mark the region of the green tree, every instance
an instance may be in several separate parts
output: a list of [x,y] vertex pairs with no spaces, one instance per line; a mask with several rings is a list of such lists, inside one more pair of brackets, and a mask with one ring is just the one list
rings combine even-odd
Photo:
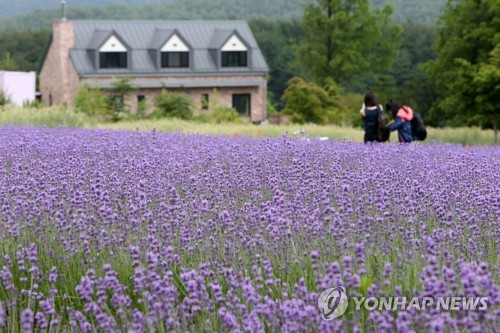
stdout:
[[340,96],[337,88],[331,79],[326,85],[326,89],[312,82],[306,82],[303,78],[295,77],[289,81],[289,85],[281,99],[287,104],[283,112],[291,116],[294,123],[314,123],[318,124],[331,123],[341,124],[342,120],[342,110]]
[[2,90],[0,90],[0,107],[6,106],[12,103],[9,96]]
[[0,59],[0,70],[10,71],[14,71],[17,70],[17,65],[10,53],[11,52],[6,52],[4,57],[1,61]]
[[193,115],[193,107],[192,102],[187,95],[183,93],[179,93],[171,92],[167,90],[163,89],[156,99],[157,110],[155,114],[159,118],[166,117],[184,119],[191,119]]
[[132,85],[132,78],[121,78],[115,79],[112,83],[112,88],[111,90],[112,94],[109,98],[110,106],[113,111],[113,120],[117,121],[120,117],[120,113],[123,113],[125,110],[125,99],[128,94],[137,90],[137,88]]
[[302,29],[298,20],[282,21],[273,21],[266,19],[254,19],[249,22],[251,28],[254,35],[270,69],[268,86],[268,90],[271,96],[271,101],[276,104],[277,109],[282,109],[283,105],[280,100],[287,86],[287,82],[294,76],[294,69],[292,65],[295,60],[295,56],[293,50],[293,44],[302,34]]
[[500,45],[497,45],[494,51],[491,52],[491,56],[488,62],[480,64],[474,76],[473,82],[476,92],[476,102],[484,107],[485,110],[490,110],[491,114],[486,114],[492,118],[492,122],[495,138],[495,143],[498,143],[498,119],[500,115]]
[[302,23],[305,33],[296,49],[297,56],[302,68],[306,69],[305,73],[317,83],[323,85],[327,82],[327,78],[332,78],[342,86],[350,90],[356,88],[363,79],[388,67],[397,53],[397,47],[400,42],[401,27],[392,23],[390,17],[393,11],[391,5],[372,11],[369,0],[315,0],[313,4],[308,5],[305,9]]
[[367,87],[362,91],[372,89],[376,92],[380,102],[384,103],[391,99],[396,99],[399,103],[410,105],[423,116],[427,120],[428,112],[435,101],[435,94],[433,85],[430,77],[423,72],[421,68],[423,64],[431,60],[435,59],[435,53],[432,48],[437,36],[434,25],[411,22],[407,22],[403,24],[402,44],[399,49],[399,53],[390,68],[380,75],[373,78],[372,82],[368,82]]
[[499,104],[498,77],[500,38],[500,2],[496,0],[462,0],[458,1],[449,1],[445,13],[440,17],[439,36],[435,46],[438,55],[436,59],[426,64],[425,69],[432,77],[435,83],[438,99],[431,110],[431,116],[435,119],[439,119],[439,125],[479,125],[498,128]]
[[86,84],[82,84],[79,89],[74,99],[74,106],[76,111],[83,113],[91,117],[97,117],[107,119],[112,116],[112,111],[110,108],[107,96],[98,89],[93,89],[89,88]]
[[[15,31],[11,30],[0,32],[0,62],[6,62],[10,63],[9,67],[14,70],[27,71],[36,71],[40,66],[50,39],[50,31],[45,29],[36,31],[29,30],[21,31]],[[15,64],[11,64],[13,60]]]

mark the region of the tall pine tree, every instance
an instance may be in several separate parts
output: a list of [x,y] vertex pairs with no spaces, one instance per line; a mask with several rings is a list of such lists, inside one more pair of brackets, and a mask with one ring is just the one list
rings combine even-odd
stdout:
[[305,33],[296,48],[296,52],[299,62],[301,74],[312,79],[320,85],[324,85],[329,77],[349,91],[363,85],[364,80],[374,74],[380,72],[389,66],[396,55],[400,41],[401,27],[393,24],[390,18],[393,10],[391,6],[372,11],[369,0],[316,0],[305,8],[302,24]]

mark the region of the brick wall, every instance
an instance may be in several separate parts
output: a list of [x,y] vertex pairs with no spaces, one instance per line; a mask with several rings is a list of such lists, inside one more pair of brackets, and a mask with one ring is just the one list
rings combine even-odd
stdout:
[[44,62],[40,75],[40,88],[42,96],[42,102],[48,105],[51,104],[55,105],[62,104],[72,104],[73,99],[79,84],[79,77],[70,59],[69,50],[74,47],[74,26],[72,22],[68,21],[57,21],[53,23],[52,42]]
[[[174,92],[181,92],[187,94],[192,101],[196,112],[210,114],[211,110],[205,111],[201,110],[201,99],[203,94],[209,94],[209,105],[214,105],[214,103],[221,106],[232,107],[232,98],[233,94],[251,94],[251,120],[255,122],[265,120],[267,116],[266,104],[267,98],[267,82],[264,76],[251,78],[259,78],[261,82],[259,86],[252,87],[216,88],[169,88],[168,90]],[[145,96],[145,100],[149,113],[155,109],[155,97],[160,93],[161,89],[139,89],[125,97],[125,104],[134,114],[137,110],[138,106],[138,95]],[[248,77],[203,77],[190,77],[190,80],[197,80],[201,81],[208,80],[212,81],[237,80],[244,79]],[[97,78],[86,79],[91,85],[95,85]],[[112,82],[111,78],[100,79],[107,83]],[[138,78],[143,82],[147,81],[149,78],[144,77]],[[175,80],[173,77],[168,80]],[[177,79],[182,80],[182,78]]]

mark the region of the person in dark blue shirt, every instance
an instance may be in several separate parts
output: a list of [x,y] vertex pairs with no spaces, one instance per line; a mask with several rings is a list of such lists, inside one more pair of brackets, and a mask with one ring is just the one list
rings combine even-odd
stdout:
[[376,96],[373,92],[367,92],[364,98],[364,102],[360,111],[359,111],[362,118],[364,122],[364,128],[365,132],[364,137],[364,143],[377,141],[378,119],[379,115],[383,112],[381,105],[378,104]]

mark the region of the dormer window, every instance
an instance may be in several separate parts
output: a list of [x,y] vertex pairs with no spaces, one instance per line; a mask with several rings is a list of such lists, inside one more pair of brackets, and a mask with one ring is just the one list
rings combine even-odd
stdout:
[[248,67],[248,50],[244,43],[234,34],[226,43],[221,50],[221,67]]
[[161,57],[161,67],[164,68],[174,68],[189,67],[189,52],[162,52]]
[[102,69],[110,69],[127,68],[128,64],[127,57],[127,49],[115,36],[111,36],[103,45],[99,50],[99,67]]
[[161,49],[161,68],[185,68],[189,67],[189,48],[177,35],[173,35]]

